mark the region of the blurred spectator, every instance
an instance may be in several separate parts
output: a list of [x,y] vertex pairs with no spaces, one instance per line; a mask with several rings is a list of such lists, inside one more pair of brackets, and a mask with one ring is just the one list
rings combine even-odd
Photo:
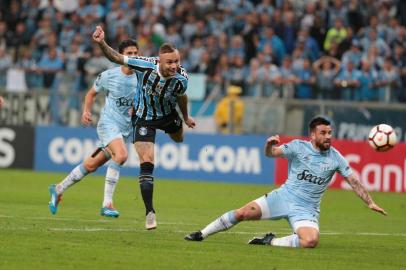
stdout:
[[182,47],[182,42],[183,44],[182,38],[178,32],[175,25],[169,25],[167,30],[166,37],[165,35],[166,42],[173,44],[175,47],[180,48]]
[[265,70],[258,60],[258,59],[255,58],[251,60],[247,78],[246,79],[247,91],[247,95],[249,96],[256,97],[260,97],[262,96],[262,92],[263,86],[265,83],[266,72]]
[[353,39],[352,42],[351,49],[345,52],[343,56],[342,57],[341,61],[343,65],[343,66],[347,66],[348,62],[352,62],[353,63],[355,67],[360,67],[362,56],[361,47],[360,43],[357,40]]
[[7,48],[7,43],[8,45],[11,35],[11,34],[8,30],[8,29],[7,25],[5,21],[0,21],[0,48],[4,50]]
[[364,24],[363,19],[361,12],[359,2],[361,1],[357,0],[350,0],[348,6],[348,26],[350,26],[353,30],[353,31],[357,32],[362,28]]
[[342,70],[334,81],[335,86],[339,89],[341,99],[349,101],[354,100],[360,100],[360,89],[359,91],[360,84],[359,80],[361,76],[360,70],[355,69],[353,62],[348,62],[346,66],[343,66]]
[[24,22],[20,21],[22,22],[18,22],[15,28],[15,32],[10,37],[8,41],[8,46],[13,52],[13,58],[14,62],[16,62],[22,50],[23,50],[27,49],[30,41],[30,37],[25,26]]
[[281,66],[280,72],[282,83],[282,87],[280,96],[284,98],[293,98],[294,96],[294,87],[297,82],[298,82],[298,78],[295,75],[292,66],[292,60],[290,57],[286,56],[283,61],[282,68]]
[[370,46],[375,46],[378,50],[378,54],[381,56],[386,57],[384,56],[389,56],[391,51],[389,47],[384,40],[384,39],[378,37],[377,34],[376,30],[371,29],[368,33],[368,36],[363,38],[362,41],[362,45],[365,50],[368,50]]
[[300,24],[301,29],[304,29],[308,30],[314,25],[316,13],[316,4],[314,1],[310,1],[306,3],[305,13],[302,18]]
[[242,92],[241,87],[232,85],[227,89],[227,96],[223,97],[217,104],[214,115],[217,128],[220,133],[227,134],[240,134],[242,130],[242,123],[244,112],[244,104],[239,96]]
[[295,87],[295,97],[299,99],[310,99],[314,97],[313,89],[316,82],[316,79],[313,73],[310,59],[306,58],[305,58],[303,62],[303,66],[302,69],[296,70],[295,73],[297,80]]
[[205,51],[202,40],[200,37],[195,37],[193,40],[192,45],[189,51],[188,56],[188,60],[190,65],[190,69],[196,69],[199,64],[200,60],[201,62],[202,55]]
[[63,61],[62,59],[58,57],[57,50],[55,47],[52,47],[48,49],[46,54],[42,57],[38,64],[38,67],[37,72],[42,75],[43,83],[43,87],[50,89],[51,87],[55,88],[57,83],[56,78],[56,74],[61,71],[62,71],[63,65]]
[[230,46],[228,49],[227,53],[228,57],[232,59],[232,58],[236,56],[240,57],[244,59],[245,53],[245,49],[244,42],[242,36],[238,35],[234,35],[231,39]]
[[23,13],[21,11],[21,6],[20,1],[12,1],[11,0],[10,5],[7,11],[4,15],[4,19],[6,22],[9,30],[13,32],[15,31],[15,26],[16,28],[17,23],[23,19],[22,17]]
[[347,25],[347,18],[348,10],[346,5],[344,5],[343,0],[331,0],[332,4],[328,9],[328,27],[332,27],[336,25],[337,19],[339,19],[343,25]]
[[86,72],[86,82],[89,84],[93,81],[97,75],[103,71],[112,67],[113,67],[113,65],[104,55],[99,46],[94,46],[93,48],[92,55],[86,63],[84,67]]
[[27,48],[23,51],[21,56],[18,60],[17,63],[17,67],[25,71],[25,81],[28,89],[31,90],[38,89],[42,87],[43,87],[42,80],[41,76],[38,76],[37,69],[37,65],[35,60],[32,56],[32,54],[31,50]]
[[329,51],[331,47],[332,42],[340,43],[347,35],[347,31],[345,27],[344,26],[342,18],[338,17],[336,18],[335,18],[333,27],[328,30],[324,43],[324,50]]
[[237,55],[232,58],[231,59],[231,64],[229,72],[229,77],[231,84],[233,84],[241,87],[244,94],[245,94],[246,89],[245,82],[245,77],[246,79],[248,73],[248,69],[244,63],[244,60],[242,56]]
[[404,47],[399,43],[395,43],[394,46],[394,54],[393,58],[394,64],[398,70],[400,78],[400,82],[402,87],[400,87],[399,97],[399,101],[402,102],[406,102],[406,52]]
[[0,97],[0,109],[2,107],[4,102],[4,99],[1,95]]
[[335,58],[327,56],[323,56],[315,62],[313,63],[313,67],[315,71],[316,75],[317,94],[317,98],[322,99],[332,100],[336,100],[340,98],[340,93],[336,89],[334,84],[334,80],[340,69],[340,64],[341,64],[339,60]]
[[0,48],[0,88],[5,88],[7,83],[7,73],[8,69],[12,66],[12,59],[10,55],[8,54],[6,54],[5,50],[2,48]]
[[313,62],[314,61],[319,58],[320,54],[320,49],[318,45],[316,40],[313,37],[309,36],[309,32],[307,30],[303,29],[297,33],[297,42],[298,46],[303,45],[303,49],[305,56],[310,58]]
[[379,70],[383,67],[384,59],[383,57],[378,54],[378,50],[376,46],[372,45],[373,46],[370,46],[367,52],[362,56],[362,60],[368,61],[373,68],[377,70]]
[[393,61],[389,58],[385,58],[383,68],[380,73],[379,79],[379,83],[378,83],[380,87],[379,92],[379,101],[387,103],[397,101],[399,93],[400,79],[399,74],[397,70],[393,65]]
[[361,64],[361,76],[359,80],[360,80],[360,90],[361,100],[364,101],[378,101],[378,91],[377,87],[378,73],[375,69],[372,68],[370,64],[367,60],[363,60]]
[[284,20],[283,27],[281,30],[282,38],[284,45],[284,47],[287,53],[290,54],[292,53],[295,46],[296,41],[296,37],[298,29],[295,20],[296,22],[295,14],[291,11],[289,11],[284,14]]
[[282,41],[279,37],[274,34],[274,31],[272,27],[266,27],[259,41],[258,51],[263,51],[263,49],[266,44],[270,44],[272,48],[273,53],[276,59],[275,60],[277,64],[280,64],[285,55],[285,48]]
[[58,37],[59,43],[58,41],[59,44],[65,52],[70,50],[70,48],[69,48],[72,43],[75,36],[75,31],[71,22],[66,22],[63,26],[61,31],[59,34],[59,39]]

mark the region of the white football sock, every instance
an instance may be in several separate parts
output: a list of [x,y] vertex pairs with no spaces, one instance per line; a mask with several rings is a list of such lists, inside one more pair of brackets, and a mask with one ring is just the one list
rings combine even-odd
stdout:
[[108,167],[106,174],[105,183],[104,196],[103,207],[110,206],[113,204],[113,196],[115,189],[116,186],[118,182],[120,173],[121,165],[120,165],[112,160],[111,160]]
[[239,223],[235,216],[235,209],[224,214],[218,218],[208,225],[203,229],[201,231],[203,238],[205,238],[210,235],[218,232],[230,229],[230,228]]
[[271,241],[271,245],[275,246],[294,247],[300,247],[300,242],[299,238],[297,234],[293,234],[291,235],[279,238],[275,238]]
[[61,194],[67,189],[71,186],[78,182],[85,176],[89,173],[85,168],[83,165],[83,163],[81,163],[72,170],[65,178],[62,182],[56,185],[56,190],[58,194]]

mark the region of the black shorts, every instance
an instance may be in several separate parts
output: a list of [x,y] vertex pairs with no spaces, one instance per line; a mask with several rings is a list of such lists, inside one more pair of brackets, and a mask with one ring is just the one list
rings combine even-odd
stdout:
[[176,111],[169,115],[157,120],[149,120],[149,121],[139,118],[133,119],[134,130],[134,134],[133,143],[139,141],[147,142],[151,142],[155,143],[156,131],[158,129],[162,130],[166,133],[172,134],[177,132],[182,129],[182,124],[183,122]]

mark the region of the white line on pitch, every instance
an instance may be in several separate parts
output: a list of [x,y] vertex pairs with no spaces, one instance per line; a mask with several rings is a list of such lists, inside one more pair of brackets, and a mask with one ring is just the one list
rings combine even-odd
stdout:
[[[92,228],[88,227],[78,228],[65,228],[52,227],[43,229],[51,231],[72,232],[105,232],[103,231],[112,232],[143,232],[148,233],[148,231],[144,229],[130,228],[97,228],[99,227]],[[402,237],[406,237],[406,233],[387,233],[365,232],[357,232],[353,233],[345,232],[321,232],[320,235],[344,235],[367,236],[385,236]],[[237,231],[229,231],[221,233],[229,234],[248,235],[252,235],[254,234],[259,235],[267,233],[265,232],[259,232]],[[14,227],[0,227],[1,229],[6,230],[32,230],[32,227],[18,227],[12,226]],[[186,234],[191,232],[189,231],[178,230],[174,231],[168,230],[170,232]],[[287,231],[278,229],[274,231],[278,233],[283,232]]]

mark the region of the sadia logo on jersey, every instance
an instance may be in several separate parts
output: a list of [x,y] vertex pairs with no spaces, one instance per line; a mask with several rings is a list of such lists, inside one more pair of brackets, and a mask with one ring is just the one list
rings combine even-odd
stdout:
[[133,99],[128,99],[124,97],[121,97],[116,100],[116,105],[117,107],[126,106],[126,107],[133,106]]
[[309,170],[305,170],[298,174],[297,175],[297,179],[300,180],[304,180],[309,182],[312,183],[320,185],[324,184],[327,180],[326,178],[323,178],[313,174],[309,173]]

